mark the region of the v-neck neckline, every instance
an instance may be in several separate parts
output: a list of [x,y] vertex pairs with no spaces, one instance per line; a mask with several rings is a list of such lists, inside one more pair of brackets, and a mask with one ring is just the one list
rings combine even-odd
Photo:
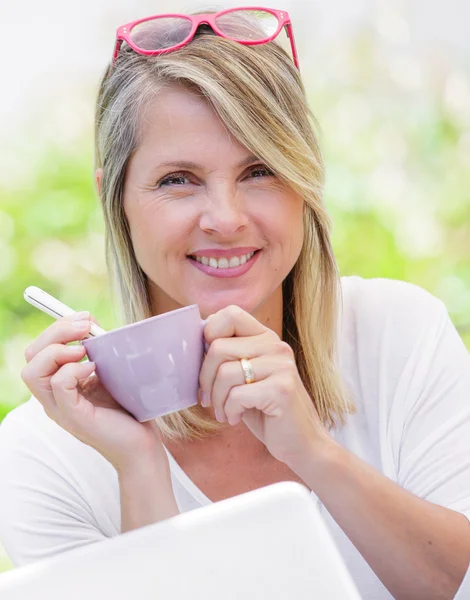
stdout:
[[190,478],[181,467],[166,447],[164,446],[166,452],[169,460],[170,466],[171,471],[183,486],[195,499],[199,501],[201,505],[208,505],[213,503],[200,489]]
[[[207,497],[202,491],[190,478],[181,467],[169,451],[164,444],[164,448],[167,454],[170,466],[170,470],[187,492],[203,506],[215,503]],[[321,513],[323,505],[313,490],[309,490],[310,494],[316,502],[317,508]]]

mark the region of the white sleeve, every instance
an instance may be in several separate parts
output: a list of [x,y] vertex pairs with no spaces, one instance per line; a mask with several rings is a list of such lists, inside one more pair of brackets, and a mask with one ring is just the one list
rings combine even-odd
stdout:
[[[392,440],[397,483],[416,495],[429,501],[462,513],[470,518],[470,356],[451,321],[443,303],[420,289],[417,303],[411,306],[411,314],[415,323],[408,323],[409,331],[414,339],[396,388],[390,412],[389,431]],[[402,331],[402,335],[410,339],[408,332]]]
[[[18,417],[19,408],[8,414],[0,426],[0,539],[14,565],[18,566],[102,540],[119,532],[104,514],[104,525],[100,515],[98,524],[90,486],[96,473],[96,464],[91,466],[90,481],[83,480],[79,469],[87,470],[91,448],[79,449],[83,444],[62,430],[51,421],[45,428],[36,423]],[[36,411],[35,416],[43,421],[48,418]],[[99,463],[101,474],[97,476],[102,482],[103,466]],[[73,465],[81,462],[78,471]],[[102,501],[106,502],[106,494]],[[61,439],[65,444],[60,445]]]
[[467,600],[470,596],[470,566],[454,598],[454,600]]
[[[470,356],[451,321],[444,306],[440,303],[436,307],[436,315],[429,314],[428,335],[422,338],[409,362],[400,382],[402,393],[408,391],[398,465],[398,483],[419,497],[461,513],[470,519]],[[470,598],[470,577],[466,575],[459,589],[458,598]],[[466,533],[470,535],[470,522]]]
[[[351,344],[357,355],[365,357],[358,367],[360,374],[357,397],[365,399],[359,410],[367,416],[361,424],[370,437],[376,433],[381,455],[376,464],[380,464],[384,474],[418,497],[458,512],[470,519],[470,356],[453,324],[443,303],[424,290],[408,283],[388,280],[360,280],[356,278],[347,283],[352,291],[353,304],[360,317],[354,324],[353,329],[359,332]],[[470,598],[470,573],[461,584],[458,598]]]

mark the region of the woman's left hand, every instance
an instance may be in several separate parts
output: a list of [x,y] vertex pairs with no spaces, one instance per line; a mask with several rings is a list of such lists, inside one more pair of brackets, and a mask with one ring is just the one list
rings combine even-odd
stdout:
[[[319,443],[330,439],[300,378],[291,347],[276,334],[238,306],[229,306],[210,316],[204,331],[205,339],[209,347],[200,373],[201,401],[203,407],[213,405],[217,420],[235,426],[242,421],[259,440],[263,442],[271,454],[278,460],[292,466],[313,452]],[[241,357],[250,360],[254,374],[254,383],[246,384],[240,361]]]

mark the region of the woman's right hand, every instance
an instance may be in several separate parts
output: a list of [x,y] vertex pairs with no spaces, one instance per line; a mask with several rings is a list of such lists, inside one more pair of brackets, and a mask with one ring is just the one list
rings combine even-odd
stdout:
[[115,468],[118,472],[131,469],[141,460],[164,454],[163,444],[154,420],[142,424],[116,402],[104,388],[97,375],[92,375],[95,369],[94,362],[79,362],[86,354],[85,347],[81,345],[66,345],[71,342],[85,339],[90,329],[90,314],[86,312],[71,315],[57,320],[37,337],[25,350],[27,364],[22,371],[22,379],[32,393],[41,403],[47,415],[60,426],[84,443],[92,447],[105,457]]

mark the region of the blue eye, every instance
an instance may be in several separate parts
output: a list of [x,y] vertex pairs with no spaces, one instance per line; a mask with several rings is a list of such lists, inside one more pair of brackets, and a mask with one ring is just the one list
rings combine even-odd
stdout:
[[158,186],[177,185],[177,186],[182,185],[189,182],[188,178],[185,175],[176,173],[175,174],[171,174],[163,178],[158,184]]
[[255,178],[270,176],[274,176],[274,173],[264,165],[258,165],[256,166],[251,168],[249,172],[250,175]]

